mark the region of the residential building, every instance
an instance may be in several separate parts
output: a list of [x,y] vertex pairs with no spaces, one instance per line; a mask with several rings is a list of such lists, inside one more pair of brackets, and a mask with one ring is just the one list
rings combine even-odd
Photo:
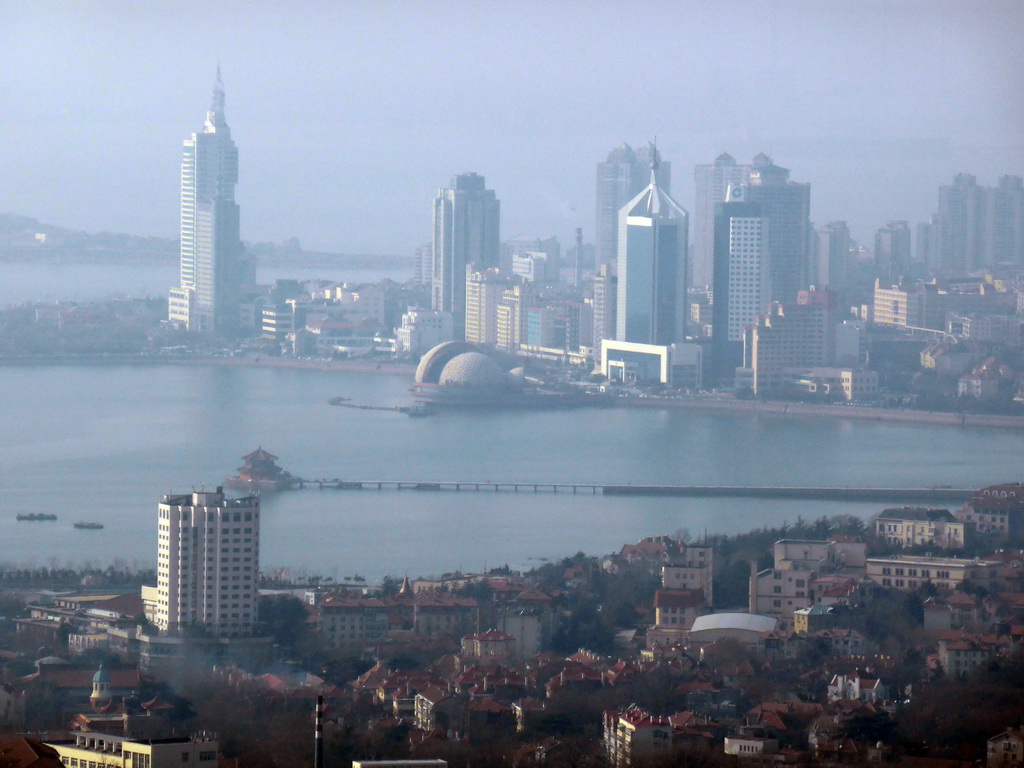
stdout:
[[158,505],[158,538],[157,587],[143,590],[147,617],[161,632],[170,634],[197,633],[218,637],[244,637],[252,635],[257,625],[257,584],[259,575],[260,501],[258,495],[229,500],[219,488],[215,491],[195,491],[190,494],[167,494]]
[[194,133],[184,143],[181,171],[180,240],[180,273],[179,286],[170,290],[168,317],[170,325],[190,332],[221,336],[233,336],[240,332],[240,304],[243,286],[255,282],[253,264],[244,257],[239,228],[239,207],[235,201],[235,186],[238,180],[238,153],[225,118],[225,93],[218,68],[212,103],[202,132]]
[[461,656],[467,658],[507,661],[513,657],[516,638],[502,631],[494,629],[482,632],[474,633],[464,636],[461,641]]
[[652,164],[657,163],[662,167],[661,180],[663,189],[668,193],[671,189],[671,163],[662,162],[660,154],[653,144],[649,143],[635,150],[626,143],[622,143],[610,152],[606,161],[597,164],[596,199],[596,268],[617,262],[619,251],[619,213],[623,206],[637,195],[646,185]]
[[674,555],[671,562],[662,567],[662,587],[666,589],[681,590],[679,589],[696,590],[703,593],[705,605],[713,607],[714,551],[712,546],[690,545],[682,544]]
[[634,706],[624,710],[611,710],[604,713],[603,738],[606,759],[612,768],[627,768],[645,763],[659,756],[670,752],[673,740],[673,727],[668,717],[654,716]]
[[999,308],[997,292],[993,287],[980,280],[961,283],[940,284],[934,280],[928,283],[919,282],[890,285],[876,280],[873,296],[872,321],[877,325],[916,329],[945,330],[947,313],[967,314],[973,312],[991,312]]
[[1017,728],[1010,728],[989,739],[986,746],[986,768],[1018,768],[1024,764],[1024,730]]
[[964,523],[973,524],[978,533],[999,538],[1017,537],[1024,533],[1024,483],[1009,483],[986,487],[974,493],[965,505],[956,512],[956,519]]
[[816,257],[817,267],[815,281],[817,285],[826,287],[845,293],[851,286],[850,254],[851,240],[849,228],[846,221],[833,221],[827,223],[816,232]]
[[511,281],[504,289],[496,307],[495,320],[496,325],[495,342],[498,348],[514,353],[525,343],[529,335],[528,324],[528,314],[535,291],[530,283]]
[[452,314],[435,310],[410,307],[402,317],[402,326],[396,329],[396,354],[400,357],[418,358],[439,344],[453,340]]
[[596,368],[601,365],[601,342],[605,339],[614,340],[617,326],[616,312],[618,299],[617,294],[618,283],[614,264],[602,264],[593,280],[593,340],[594,360]]
[[753,390],[757,395],[783,389],[787,382],[788,369],[812,368],[826,366],[833,360],[835,349],[835,316],[838,298],[833,291],[813,289],[801,292],[796,304],[772,303],[767,314],[760,316],[755,324],[747,328],[744,335],[744,352],[743,367],[751,372]]
[[[788,630],[793,623],[795,611],[808,607],[819,601],[815,593],[815,580],[826,574],[842,574],[858,580],[864,574],[866,561],[866,544],[848,537],[837,536],[827,541],[783,539],[774,544],[774,567],[751,574],[749,594],[749,612],[778,619],[780,630]],[[752,572],[756,566],[752,563]]]
[[501,243],[500,250],[499,269],[506,275],[518,274],[515,269],[518,260],[521,272],[526,270],[528,264],[536,266],[530,279],[535,282],[558,282],[561,259],[561,247],[557,237],[540,237],[520,236]]
[[938,643],[938,660],[947,675],[961,676],[980,666],[988,664],[1001,654],[1009,650],[1009,639],[991,634],[979,634],[957,629],[940,631]]
[[511,281],[496,268],[478,271],[471,264],[467,269],[465,284],[465,340],[470,343],[489,345],[494,345],[497,341],[497,309],[504,291],[511,285]]
[[417,247],[414,254],[413,278],[412,279],[416,284],[430,286],[433,278],[433,243],[427,243]]
[[898,282],[902,279],[910,280],[913,276],[911,270],[911,235],[909,223],[905,221],[890,221],[876,232],[874,253],[876,277],[888,283]]
[[696,192],[694,210],[694,252],[692,258],[692,281],[695,286],[712,286],[715,243],[715,228],[716,206],[726,200],[727,191],[731,185],[748,184],[753,166],[738,164],[729,153],[721,153],[712,164],[695,166]]
[[499,267],[499,250],[500,204],[493,190],[486,189],[484,177],[474,173],[464,173],[453,178],[451,186],[439,190],[434,202],[432,309],[452,313],[455,340],[463,340],[465,335],[466,281],[467,267],[472,264],[478,271]]
[[915,262],[920,265],[923,272],[934,273],[939,267],[939,258],[941,227],[937,214],[932,214],[928,222],[920,222],[916,225],[914,242]]
[[940,589],[951,591],[958,589],[968,582],[998,592],[1001,564],[977,559],[900,555],[867,558],[866,573],[868,579],[882,586],[908,591],[916,589],[926,584],[932,584]]
[[984,213],[984,192],[972,174],[958,174],[950,185],[944,185],[939,187],[939,209],[938,216],[940,227],[938,268],[948,273],[965,273],[984,264],[984,252],[982,228]]
[[650,184],[619,211],[619,242],[617,268],[618,284],[618,298],[616,340],[644,344],[667,345],[686,340],[687,314],[687,274],[688,214],[659,184],[657,162],[650,168]]
[[[688,589],[660,589],[655,593],[654,604],[656,618],[655,625],[649,632],[648,644],[667,644],[681,640],[683,630],[689,629],[697,617],[706,611],[705,597],[701,591]],[[660,632],[658,643],[652,641],[651,634],[655,631]]]
[[836,616],[832,607],[820,603],[796,610],[793,615],[793,632],[797,634],[813,634],[823,630],[830,629],[835,626]]
[[885,509],[875,517],[875,533],[877,537],[892,545],[903,547],[926,546],[949,550],[958,550],[963,549],[973,531],[974,525],[957,520],[949,510],[914,507],[905,507],[898,509]]
[[1002,176],[996,187],[980,187],[974,175],[958,174],[951,184],[940,186],[938,221],[939,232],[938,253],[938,266],[947,273],[963,273],[983,267],[1004,263],[1020,266],[1024,263],[1024,181],[1018,176]]
[[735,368],[742,364],[744,329],[755,323],[758,317],[768,309],[771,295],[771,260],[769,248],[769,220],[763,214],[763,204],[746,201],[747,186],[734,185],[729,187],[725,202],[715,205],[713,263],[712,345],[712,367],[717,381],[731,381]]

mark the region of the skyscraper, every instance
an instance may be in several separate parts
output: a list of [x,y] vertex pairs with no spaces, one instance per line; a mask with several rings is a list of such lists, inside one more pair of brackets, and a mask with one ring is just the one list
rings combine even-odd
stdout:
[[799,291],[809,285],[812,278],[810,239],[810,184],[789,181],[789,170],[775,165],[771,158],[760,153],[753,161],[747,198],[762,205],[763,214],[770,221],[769,246],[771,257],[771,300],[793,303]]
[[624,142],[610,152],[606,161],[597,164],[596,205],[596,270],[603,265],[616,262],[618,251],[618,241],[619,211],[646,186],[652,164],[657,162],[659,166],[659,179],[663,190],[669,194],[671,190],[671,163],[663,163],[656,147],[651,142],[635,150]]
[[662,345],[684,342],[687,323],[687,282],[688,214],[658,183],[658,164],[655,160],[651,165],[649,185],[622,208],[619,213],[617,341]]
[[225,118],[225,94],[218,67],[212,102],[202,131],[185,140],[181,170],[180,241],[180,286],[171,289],[169,299],[169,322],[180,329],[217,336],[231,336],[239,332],[240,302],[243,284],[253,282],[252,265],[244,259],[239,230],[239,208],[234,199],[234,192],[238,177],[238,153]]
[[186,630],[197,630],[216,637],[246,637],[252,635],[257,623],[257,585],[259,572],[260,506],[258,495],[229,500],[219,487],[215,492],[201,491],[188,494],[167,494],[158,505],[158,558],[156,603],[151,621],[164,633],[179,634]]
[[498,267],[500,254],[500,204],[493,190],[485,189],[485,178],[475,173],[465,173],[454,177],[451,187],[439,190],[434,202],[432,309],[453,313],[454,336],[460,341],[465,337],[466,267],[471,264],[481,270]]
[[736,367],[742,364],[744,329],[757,321],[758,316],[767,311],[770,300],[770,223],[763,213],[762,204],[745,201],[746,185],[730,185],[725,202],[715,205],[714,230],[715,234],[712,321],[713,325],[712,350],[712,371],[718,381],[732,381]]
[[694,213],[694,248],[691,256],[693,285],[711,285],[713,280],[713,270],[715,239],[715,206],[725,200],[726,192],[730,185],[737,185],[749,182],[753,166],[737,164],[735,159],[727,153],[721,153],[712,164],[695,166],[696,191]]

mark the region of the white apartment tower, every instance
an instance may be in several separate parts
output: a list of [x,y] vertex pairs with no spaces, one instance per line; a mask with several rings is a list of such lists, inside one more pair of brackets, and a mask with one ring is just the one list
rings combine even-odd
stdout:
[[229,500],[218,486],[216,491],[200,491],[187,494],[168,494],[160,501],[158,516],[158,579],[156,600],[151,620],[163,633],[178,634],[192,630],[216,637],[245,637],[253,635],[257,620],[257,583],[259,571],[260,506],[258,495]]
[[170,291],[168,320],[174,327],[193,332],[218,335],[234,335],[238,330],[240,312],[239,307],[242,284],[253,281],[252,268],[243,257],[239,226],[239,208],[234,199],[234,192],[238,179],[238,152],[225,119],[225,94],[218,67],[212,102],[202,132],[194,133],[183,142],[180,196],[180,285]]

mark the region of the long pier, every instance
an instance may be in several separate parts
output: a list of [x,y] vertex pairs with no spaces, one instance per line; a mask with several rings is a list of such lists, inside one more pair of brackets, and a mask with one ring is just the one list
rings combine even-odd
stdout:
[[937,487],[925,488],[794,487],[762,486],[630,485],[570,483],[470,481],[342,480],[336,479],[296,479],[296,487],[326,490],[424,491],[431,492],[495,492],[622,496],[791,499],[835,501],[923,502],[965,502],[975,489]]

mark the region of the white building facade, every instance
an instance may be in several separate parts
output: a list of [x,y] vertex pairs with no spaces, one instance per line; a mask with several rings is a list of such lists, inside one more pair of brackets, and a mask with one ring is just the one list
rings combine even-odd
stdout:
[[234,192],[238,179],[238,152],[225,119],[225,94],[218,70],[211,108],[207,114],[204,129],[184,141],[181,170],[180,209],[180,285],[170,290],[168,317],[170,324],[182,330],[206,334],[231,335],[239,330],[241,288],[244,283],[254,282],[251,266],[243,257],[239,226],[239,208],[234,199]]
[[164,496],[158,508],[158,585],[147,606],[147,618],[164,633],[177,634],[190,630],[217,637],[247,637],[253,635],[257,622],[257,584],[259,572],[260,507],[258,495],[229,500],[219,487],[215,492],[201,491],[179,495],[171,494]]

